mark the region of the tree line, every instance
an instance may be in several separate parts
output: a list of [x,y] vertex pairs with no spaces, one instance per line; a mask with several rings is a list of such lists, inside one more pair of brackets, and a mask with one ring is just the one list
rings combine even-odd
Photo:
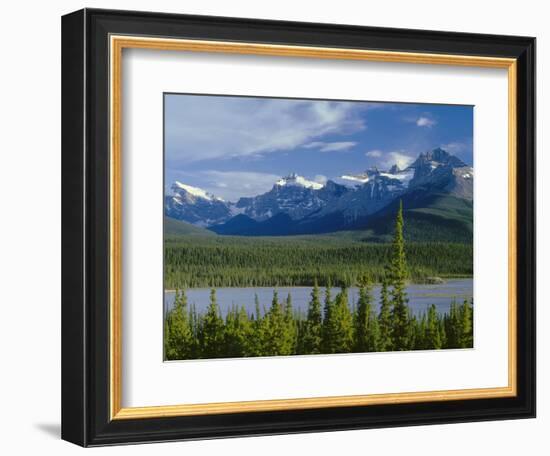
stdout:
[[290,293],[282,300],[274,290],[271,306],[262,312],[257,296],[254,312],[248,313],[244,307],[234,306],[223,318],[217,301],[215,288],[211,290],[209,306],[204,314],[198,314],[194,306],[188,306],[185,291],[177,289],[173,308],[166,314],[164,334],[165,360],[266,356],[305,354],[321,354],[454,348],[468,348],[473,346],[473,302],[465,301],[460,305],[453,302],[448,313],[439,314],[433,304],[422,315],[413,315],[408,305],[406,289],[407,270],[405,244],[403,237],[403,214],[401,205],[396,217],[394,238],[391,247],[391,255],[383,276],[378,313],[375,309],[371,278],[365,275],[358,280],[359,293],[357,302],[350,308],[347,287],[343,285],[338,293],[333,297],[331,282],[327,282],[323,293],[315,279],[306,315],[294,310]]
[[[323,284],[331,282],[333,286],[352,287],[366,275],[374,282],[381,283],[385,275],[385,267],[391,256],[392,244],[376,244],[344,239],[312,236],[308,239],[292,237],[281,239],[233,237],[218,236],[203,238],[167,238],[165,244],[165,288],[172,289],[218,287],[311,286],[322,277]],[[408,277],[415,282],[423,282],[427,278],[435,276],[450,278],[455,277],[471,277],[473,273],[472,244],[432,243],[407,243],[405,250],[408,261]]]

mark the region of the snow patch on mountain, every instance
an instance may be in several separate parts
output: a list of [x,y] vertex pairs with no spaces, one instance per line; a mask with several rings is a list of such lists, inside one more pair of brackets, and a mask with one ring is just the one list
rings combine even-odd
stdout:
[[316,190],[323,188],[323,184],[313,181],[308,180],[301,176],[296,174],[297,173],[293,173],[280,179],[276,183],[276,185],[281,186],[295,186],[309,188]]
[[389,178],[390,179],[396,179],[406,186],[407,186],[414,176],[414,169],[408,168],[404,169],[406,170],[399,171],[395,173],[390,173],[382,172],[381,171],[380,176]]
[[342,175],[341,178],[342,179],[350,181],[357,182],[363,184],[369,181],[369,177],[366,175]]
[[229,208],[231,216],[234,216],[244,214],[246,210],[246,207],[239,207],[235,204],[234,203],[230,203]]
[[345,181],[350,181],[356,184],[365,184],[373,180],[388,179],[395,179],[397,180],[406,187],[414,176],[415,170],[411,168],[406,168],[405,170],[401,170],[395,165],[388,171],[381,171],[374,167],[369,169],[363,173],[359,174],[346,174],[339,177]]
[[185,190],[188,193],[196,197],[202,198],[211,201],[215,200],[219,201],[223,201],[223,199],[215,196],[198,187],[194,187],[190,185],[182,183],[178,181],[175,181],[172,188],[175,192],[179,189]]

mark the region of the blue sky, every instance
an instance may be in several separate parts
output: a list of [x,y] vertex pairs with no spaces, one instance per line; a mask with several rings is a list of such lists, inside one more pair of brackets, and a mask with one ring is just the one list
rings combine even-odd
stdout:
[[251,196],[268,191],[279,177],[295,172],[311,180],[322,182],[343,174],[358,173],[373,165],[385,170],[395,163],[404,168],[422,152],[440,147],[459,157],[469,165],[473,165],[473,106],[286,99],[172,94],[165,94],[165,183],[167,192],[175,180],[201,188],[229,201],[235,201],[241,196]]

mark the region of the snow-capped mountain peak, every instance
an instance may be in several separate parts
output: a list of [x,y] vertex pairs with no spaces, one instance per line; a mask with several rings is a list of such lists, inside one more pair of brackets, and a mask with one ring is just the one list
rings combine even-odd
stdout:
[[280,186],[295,186],[299,187],[310,188],[316,190],[323,188],[323,184],[313,181],[308,180],[301,176],[295,173],[292,173],[278,180],[275,185]]
[[397,165],[393,165],[388,171],[381,171],[375,166],[368,169],[364,172],[360,174],[346,174],[339,177],[345,181],[350,181],[356,185],[365,184],[374,181],[387,180],[389,179],[398,181],[406,186],[412,178],[414,174],[414,169],[407,168],[401,171]]
[[180,181],[175,181],[172,187],[172,189],[176,194],[179,193],[178,190],[183,190],[193,196],[210,201],[218,200],[216,201],[223,201],[223,199],[215,196],[212,194],[207,192],[203,189],[179,182]]
[[331,201],[339,197],[346,189],[330,181],[324,184],[309,180],[295,173],[291,173],[275,182],[271,190],[263,194],[252,197],[243,197],[238,200],[233,211],[239,210],[241,214],[257,221],[263,221],[283,213],[294,220],[303,218],[327,205]]
[[195,187],[176,181],[171,187],[173,194],[165,196],[165,215],[179,220],[183,220],[198,226],[208,226],[225,221],[231,214],[227,203],[220,198],[213,195],[200,188]]
[[472,179],[473,175],[473,169],[467,165],[459,158],[439,147],[421,154],[409,167],[414,170],[414,176],[409,185],[416,187],[435,188],[443,188],[447,191],[468,199],[472,199],[473,189]]
[[439,148],[420,154],[408,168],[401,169],[396,165],[382,169],[372,167],[360,173],[349,173],[328,181],[324,184],[309,180],[295,173],[290,174],[277,180],[269,191],[255,196],[245,196],[234,202],[227,202],[202,189],[176,181],[172,186],[173,193],[165,197],[165,212],[167,216],[200,226],[208,227],[226,234],[242,234],[241,229],[248,233],[265,234],[261,227],[265,223],[271,226],[269,233],[289,233],[295,228],[297,233],[308,232],[305,226],[317,223],[324,224],[322,230],[337,230],[372,216],[400,198],[409,198],[412,202],[432,193],[443,193],[471,201],[473,197],[474,170],[460,159]]

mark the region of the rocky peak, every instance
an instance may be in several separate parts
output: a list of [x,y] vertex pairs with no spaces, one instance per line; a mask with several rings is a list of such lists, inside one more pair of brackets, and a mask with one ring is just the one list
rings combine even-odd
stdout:
[[434,168],[441,165],[448,165],[454,168],[457,167],[463,167],[467,165],[456,156],[450,154],[442,148],[438,147],[438,148],[420,154],[417,159],[410,167],[415,168],[429,167]]
[[401,170],[397,164],[395,164],[389,169],[388,173],[391,174],[398,174]]

